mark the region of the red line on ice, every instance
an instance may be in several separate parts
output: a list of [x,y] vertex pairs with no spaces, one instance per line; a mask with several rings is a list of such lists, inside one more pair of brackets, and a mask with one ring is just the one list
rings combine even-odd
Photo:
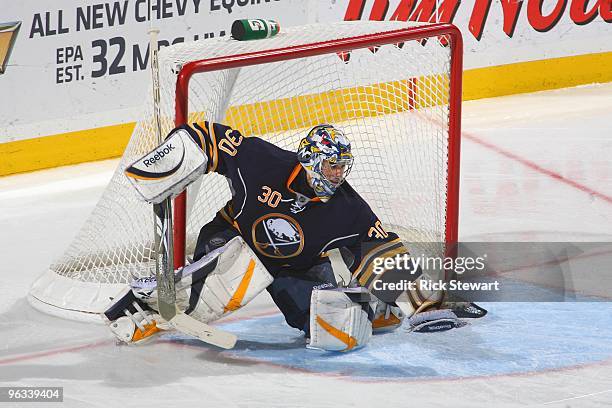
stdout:
[[3,359],[0,359],[0,365],[3,365],[18,362],[39,358],[60,354],[78,351],[85,349],[93,348],[105,345],[109,345],[114,342],[111,340],[106,340],[102,341],[80,345],[57,349],[48,350],[44,351],[31,353]]
[[[86,349],[115,344],[115,340],[105,340],[73,346],[36,352],[5,358],[4,359],[0,358],[0,365],[3,365],[41,358],[61,354],[74,352]],[[278,313],[276,310],[268,310],[248,316],[236,317],[228,317],[219,323],[226,323],[260,317]],[[161,340],[160,343],[167,343],[167,341]]]
[[483,140],[471,134],[462,131],[462,137],[491,150],[505,157],[518,162],[540,173],[548,176],[560,182],[592,195],[612,204],[612,197],[565,177],[557,172],[547,169],[531,161],[521,157],[515,154]]

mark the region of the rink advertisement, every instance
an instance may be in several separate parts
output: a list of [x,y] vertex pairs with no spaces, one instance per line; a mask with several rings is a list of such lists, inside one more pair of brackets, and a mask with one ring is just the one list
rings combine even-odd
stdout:
[[610,0],[546,0],[503,1],[481,0],[334,0],[318,1],[278,0],[138,0],[80,1],[59,0],[48,4],[29,0],[5,4],[2,15],[3,22],[21,22],[21,27],[6,62],[6,72],[0,75],[0,93],[11,100],[0,112],[0,152],[5,158],[0,164],[0,175],[118,156],[122,152],[140,112],[149,78],[146,71],[149,56],[147,31],[153,26],[160,29],[160,47],[197,40],[228,37],[232,21],[241,18],[266,18],[278,20],[282,28],[321,21],[361,20],[440,21],[455,23],[463,33],[465,44],[465,65],[464,98],[470,99],[611,80],[612,75],[606,68],[612,60],[609,40],[611,32],[612,14]]
[[330,14],[340,13],[347,20],[368,20],[431,21],[451,22],[461,29],[465,43],[464,78],[464,100],[574,86],[587,83],[612,81],[612,75],[606,67],[612,63],[612,48],[609,39],[612,34],[612,1],[608,0],[428,0],[350,0],[342,4],[336,3],[319,16],[323,19]]
[[[139,71],[146,69],[149,55],[147,43],[127,43],[126,38],[121,36],[93,39],[90,44],[60,47],[56,49],[55,83],[59,84],[100,77]],[[49,12],[35,14],[33,18],[29,38],[38,38],[80,32],[125,25],[128,17],[128,0],[122,2],[99,4],[75,8],[71,26],[65,20],[63,10],[58,10],[56,14]],[[184,16],[187,12],[187,0],[176,4],[165,2],[153,6],[148,10],[146,1],[137,0],[130,15],[133,23],[142,23],[154,19],[158,20]],[[217,32],[194,33],[187,39],[193,41],[204,38],[222,37],[226,35],[225,29]],[[159,42],[161,47],[186,41],[185,36],[180,36]],[[86,71],[82,69],[84,60],[83,47],[89,55],[87,63],[92,67]],[[192,14],[200,14],[200,0],[194,0]]]
[[[22,26],[5,73],[0,80],[2,95],[10,95],[13,102],[0,113],[0,122],[5,124],[0,131],[0,142],[5,142],[134,122],[142,105],[149,76],[145,72],[148,62],[148,31],[152,26],[160,29],[160,47],[188,41],[227,36],[232,20],[254,14],[268,18],[284,15],[284,24],[295,25],[305,22],[303,8],[297,0],[121,0],[103,2],[89,1],[79,2],[65,0],[46,3],[31,1],[6,5],[3,9],[3,16],[11,16],[10,21],[22,21]],[[127,135],[122,136],[124,144]]]

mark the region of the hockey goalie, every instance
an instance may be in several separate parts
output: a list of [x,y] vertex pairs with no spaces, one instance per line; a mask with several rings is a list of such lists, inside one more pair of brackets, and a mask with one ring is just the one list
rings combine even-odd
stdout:
[[[346,351],[365,346],[374,332],[395,330],[407,316],[415,328],[427,331],[427,327],[456,327],[463,324],[452,311],[443,310],[443,293],[410,291],[400,295],[401,301],[382,301],[371,294],[374,281],[385,275],[373,272],[375,259],[407,254],[408,250],[395,232],[386,230],[369,206],[346,180],[352,168],[354,159],[348,138],[340,129],[328,124],[317,125],[300,141],[297,153],[282,149],[258,137],[244,137],[239,131],[218,123],[203,122],[179,127],[170,132],[165,142],[126,169],[125,174],[143,200],[153,203],[178,195],[186,186],[203,174],[215,172],[227,178],[233,196],[211,222],[201,227],[192,263],[174,272],[178,308],[190,317],[205,323],[212,322],[244,306],[261,292],[267,290],[288,324],[304,333],[309,348],[337,351]],[[114,302],[105,315],[114,334],[125,343],[142,342],[168,327],[156,310],[156,277],[136,279]],[[350,282],[338,284],[327,252],[338,248],[351,274]],[[462,317],[479,317],[487,312],[471,304]]]

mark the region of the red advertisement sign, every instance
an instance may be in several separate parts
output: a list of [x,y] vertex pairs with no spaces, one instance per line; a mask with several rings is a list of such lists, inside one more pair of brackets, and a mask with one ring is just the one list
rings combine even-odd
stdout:
[[[479,41],[482,36],[493,0],[474,0],[473,4],[463,3],[459,0],[401,0],[394,9],[390,9],[390,0],[350,0],[344,16],[344,20],[388,20],[430,22],[452,22],[457,12],[460,7],[472,7],[468,28],[471,34]],[[555,27],[563,15],[568,13],[572,22],[577,25],[586,25],[599,18],[608,23],[612,23],[612,0],[497,0],[501,3],[503,14],[503,24],[502,28],[508,37],[513,36],[519,18],[526,18],[528,23],[536,32],[547,32]],[[371,6],[369,15],[363,15],[367,5]],[[544,2],[548,6],[545,13]]]

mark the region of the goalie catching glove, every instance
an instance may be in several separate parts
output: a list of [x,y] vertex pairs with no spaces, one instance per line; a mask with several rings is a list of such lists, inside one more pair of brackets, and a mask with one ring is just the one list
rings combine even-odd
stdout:
[[206,171],[208,159],[204,152],[185,128],[177,128],[172,131],[164,142],[126,168],[124,172],[130,182],[144,201],[155,204],[161,203],[165,198],[172,198],[178,195],[190,184]]
[[[192,318],[204,323],[209,323],[227,315],[247,304],[270,284],[273,278],[241,237],[235,237],[222,247],[215,250],[196,262],[178,270],[175,274],[175,285],[177,293],[177,307]],[[128,343],[138,342],[170,326],[153,310],[157,307],[157,283],[154,276],[136,279],[128,288],[122,291],[115,302],[104,314],[112,331],[119,340]]]

